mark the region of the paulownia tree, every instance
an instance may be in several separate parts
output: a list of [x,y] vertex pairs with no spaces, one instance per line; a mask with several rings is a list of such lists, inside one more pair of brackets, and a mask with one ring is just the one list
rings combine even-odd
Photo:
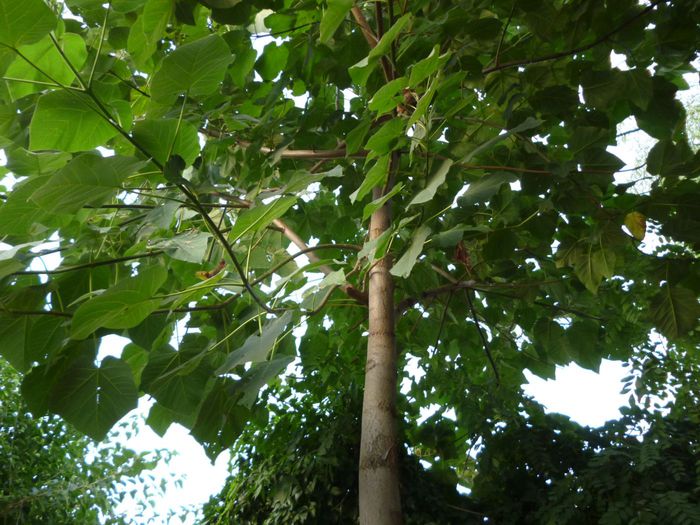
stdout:
[[[212,457],[233,444],[248,421],[266,422],[267,405],[280,381],[342,397],[349,385],[363,385],[359,478],[360,522],[401,523],[398,459],[406,442],[436,468],[466,483],[468,451],[488,428],[504,423],[519,410],[524,369],[549,378],[557,365],[573,362],[595,370],[602,358],[627,359],[656,330],[672,343],[689,344],[698,339],[697,208],[699,157],[687,143],[684,109],[674,96],[694,69],[700,9],[693,0],[529,1],[393,1],[355,3],[351,0],[65,0],[0,0],[0,140],[11,174],[0,208],[2,316],[0,352],[24,375],[23,392],[34,413],[56,412],[91,437],[100,438],[146,394],[157,400],[147,421],[160,433],[174,421],[188,427]],[[624,164],[607,149],[616,143],[618,124],[629,117],[656,142],[645,163],[652,189],[642,194],[617,174]],[[119,357],[96,358],[100,340],[110,333],[131,339]],[[252,44],[263,32],[275,37],[258,56]],[[421,407],[438,407],[424,426],[414,424]],[[640,249],[652,230],[662,241],[656,251]],[[40,266],[49,251],[61,256],[58,268]],[[306,329],[297,348],[294,327]]]

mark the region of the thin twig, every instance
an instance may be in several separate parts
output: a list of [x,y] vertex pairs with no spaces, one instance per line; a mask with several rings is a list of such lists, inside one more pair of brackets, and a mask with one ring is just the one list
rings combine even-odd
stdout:
[[491,366],[494,372],[497,386],[500,386],[500,376],[497,368],[491,353],[488,341],[478,319],[478,316],[474,307],[469,289],[465,289],[464,291],[470,311],[478,332],[482,341],[484,351]]

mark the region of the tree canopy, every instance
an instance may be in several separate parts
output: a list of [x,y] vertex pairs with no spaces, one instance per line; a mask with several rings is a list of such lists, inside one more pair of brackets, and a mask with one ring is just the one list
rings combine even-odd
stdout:
[[[399,465],[405,444],[453,482],[468,484],[467,451],[499,425],[513,423],[525,405],[520,392],[525,370],[551,378],[556,366],[574,362],[595,371],[603,358],[626,360],[661,336],[670,348],[692,351],[698,335],[698,197],[700,154],[689,145],[684,108],[675,95],[689,86],[683,75],[696,72],[700,9],[694,0],[498,1],[196,0],[0,0],[0,146],[8,157],[0,213],[0,353],[24,375],[22,391],[33,414],[56,413],[93,438],[100,438],[146,394],[156,400],[147,422],[161,434],[174,421],[187,427],[212,458],[234,444],[246,425],[270,422],[268,403],[279,392],[331,400],[363,388],[359,477],[360,519],[365,523],[400,523]],[[644,163],[650,188],[642,193],[620,174],[625,164],[607,149],[618,142],[618,125],[630,117],[655,143]],[[101,339],[115,333],[131,340],[119,357],[96,358]],[[61,257],[58,268],[40,266],[49,251]],[[258,57],[252,41],[272,37]],[[429,406],[438,411],[419,425],[419,413]]]
[[[3,467],[0,471],[0,523],[7,525],[49,523],[58,525],[83,524],[120,524],[133,523],[133,518],[149,507],[149,502],[161,495],[162,487],[154,486],[148,472],[161,461],[168,460],[169,453],[162,451],[138,454],[118,443],[115,432],[107,443],[98,445],[54,415],[37,418],[29,413],[20,393],[20,376],[6,362],[0,361],[0,463]],[[118,505],[126,500],[130,502],[133,515],[126,517],[119,514]],[[125,422],[118,428],[123,432],[134,432],[135,420]]]

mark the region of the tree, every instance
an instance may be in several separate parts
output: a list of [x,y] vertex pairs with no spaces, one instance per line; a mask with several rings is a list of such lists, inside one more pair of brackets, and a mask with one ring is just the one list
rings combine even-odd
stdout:
[[[265,402],[298,373],[300,388],[341,396],[355,384],[363,388],[358,490],[361,523],[401,523],[399,464],[403,449],[399,436],[436,469],[458,480],[470,446],[519,411],[524,368],[551,377],[556,365],[574,362],[595,370],[603,358],[628,359],[657,330],[673,344],[692,345],[697,339],[697,173],[700,157],[688,144],[683,106],[674,98],[696,58],[699,9],[694,1],[533,2],[529,1],[379,2],[365,5],[345,0],[205,0],[67,0],[79,21],[65,16],[62,3],[0,1],[3,87],[0,132],[10,171],[19,179],[0,205],[0,233],[10,248],[2,252],[3,355],[25,374],[22,389],[34,413],[57,412],[87,434],[99,438],[146,393],[157,400],[148,422],[161,432],[173,421],[187,426],[212,457],[232,445],[248,423],[270,421]],[[617,140],[617,124],[630,117],[657,142],[647,157],[647,170],[654,180],[648,193],[638,195],[614,178],[623,163],[606,149]],[[95,359],[99,339],[114,332],[132,339],[120,358]],[[57,239],[62,264],[56,269],[27,269],[47,239]],[[650,255],[639,249],[648,231],[662,235],[664,244]],[[250,40],[259,38],[262,23],[274,38],[258,58]],[[431,404],[440,407],[425,425],[402,425]],[[295,327],[305,328],[298,350],[291,335]],[[186,327],[174,346],[169,344],[178,322]],[[611,52],[623,57],[625,64],[612,65]]]
[[[93,524],[103,523],[122,524],[133,522],[119,515],[116,508],[131,492],[142,494],[134,499],[134,509],[144,510],[148,505],[148,499],[158,495],[158,488],[150,486],[147,474],[159,461],[167,459],[167,455],[162,451],[138,454],[115,441],[99,446],[55,416],[34,417],[29,413],[20,393],[20,376],[2,359],[0,367],[0,463],[4,466],[0,472],[0,521],[3,525],[32,523],[72,524],[76,523]],[[129,432],[128,423],[120,425]]]

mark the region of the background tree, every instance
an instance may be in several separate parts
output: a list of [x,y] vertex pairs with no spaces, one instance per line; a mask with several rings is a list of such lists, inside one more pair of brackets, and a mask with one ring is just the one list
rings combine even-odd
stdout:
[[[160,461],[167,461],[168,455],[163,451],[138,454],[122,446],[115,440],[99,445],[73,429],[56,416],[33,417],[21,397],[19,374],[4,361],[0,360],[0,463],[0,523],[6,525],[46,523],[57,524],[130,524],[150,506],[149,500],[160,496],[162,491],[148,474]],[[117,508],[126,498],[130,500],[130,517],[119,515]],[[120,425],[121,432],[133,432],[134,421]]]
[[[281,0],[230,1],[226,0],[67,0],[80,19],[67,18],[61,2],[0,0],[0,69],[3,77],[0,134],[10,170],[19,180],[6,192],[0,210],[0,235],[10,247],[2,252],[2,354],[24,373],[23,392],[33,413],[55,412],[98,439],[146,393],[157,400],[148,422],[161,433],[174,421],[187,426],[212,457],[232,445],[248,423],[270,421],[266,402],[279,386],[283,370],[304,378],[299,388],[341,397],[354,385],[363,385],[358,494],[361,523],[401,522],[399,466],[404,444],[420,450],[433,471],[460,481],[470,448],[521,411],[524,369],[551,378],[557,365],[572,362],[596,370],[602,358],[628,359],[656,330],[674,344],[696,343],[698,314],[697,241],[698,154],[688,145],[684,109],[676,99],[697,54],[699,9],[694,1],[534,2],[530,1],[376,2]],[[654,179],[647,194],[635,193],[614,177],[624,164],[606,149],[617,141],[617,125],[629,116],[656,141],[645,166]],[[101,338],[114,332],[132,340],[121,356],[95,360]],[[58,239],[59,268],[27,269],[50,238]],[[253,23],[279,37],[256,56],[249,31]],[[666,243],[650,255],[639,249],[649,229],[662,234]],[[439,409],[424,425],[414,424],[422,406]],[[295,326],[306,330],[297,349],[291,334]],[[621,56],[619,68],[611,63],[612,51]]]

